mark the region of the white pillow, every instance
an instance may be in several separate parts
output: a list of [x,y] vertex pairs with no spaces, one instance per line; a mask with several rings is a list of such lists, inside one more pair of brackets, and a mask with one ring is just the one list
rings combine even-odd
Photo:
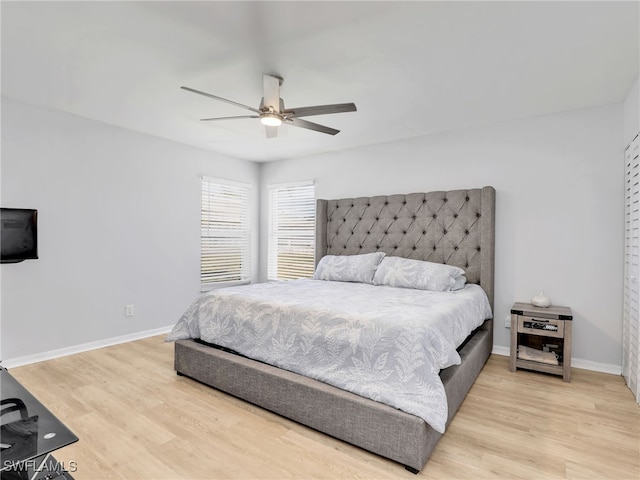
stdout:
[[384,251],[366,254],[337,256],[331,255],[327,255],[322,258],[319,263],[314,274],[314,279],[323,280],[351,282],[372,283],[376,269],[385,255]]
[[415,289],[437,291],[450,291],[456,282],[456,279],[464,275],[464,270],[454,266],[391,256],[393,257],[385,257],[381,262],[376,271],[373,283],[376,285],[385,285],[395,287],[411,288]]
[[454,284],[451,288],[450,290],[453,291],[461,290],[466,284],[467,279],[463,274],[455,279],[455,283]]

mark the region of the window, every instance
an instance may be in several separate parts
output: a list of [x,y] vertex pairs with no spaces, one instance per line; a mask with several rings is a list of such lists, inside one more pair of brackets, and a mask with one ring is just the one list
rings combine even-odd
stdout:
[[315,188],[312,182],[299,183],[282,185],[273,185],[269,187],[268,274],[268,280],[282,280],[309,277],[313,276],[315,264],[314,258],[315,248]]
[[201,282],[203,291],[215,285],[234,283],[248,283],[250,279],[250,254],[249,197],[250,185],[206,177],[202,177],[201,236]]

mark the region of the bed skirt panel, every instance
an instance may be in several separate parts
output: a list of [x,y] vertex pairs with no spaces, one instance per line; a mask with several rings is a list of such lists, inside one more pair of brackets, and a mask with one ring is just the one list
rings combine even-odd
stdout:
[[416,458],[414,446],[427,444],[427,430],[431,430],[421,418],[309,378],[188,340],[180,340],[175,345],[176,371],[225,392],[322,432],[417,469],[422,467],[426,458]]
[[[178,373],[194,379],[307,426],[418,470],[423,467],[441,435],[425,423],[421,418],[309,378],[190,340],[180,340],[175,343],[175,368]],[[490,353],[491,347],[488,338],[490,330],[478,330],[460,352],[463,364],[443,370],[442,374],[449,405],[449,422],[454,415]]]
[[450,367],[445,369],[440,372],[440,376],[444,385],[446,393],[448,405],[448,416],[447,425],[448,425],[464,400],[468,392],[472,386],[490,355],[493,347],[493,320],[486,320],[482,327],[469,339],[467,343],[459,352],[461,359],[461,364]]

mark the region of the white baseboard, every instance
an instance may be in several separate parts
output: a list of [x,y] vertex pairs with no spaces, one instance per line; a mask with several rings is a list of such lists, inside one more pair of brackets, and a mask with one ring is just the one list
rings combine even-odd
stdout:
[[492,350],[492,354],[495,354],[505,356],[509,356],[510,354],[510,349],[511,348],[502,346],[496,345],[494,345]]
[[[621,365],[614,365],[601,363],[572,357],[571,360],[571,364],[572,368],[577,368],[616,375],[621,375]],[[493,354],[508,356],[510,355],[510,348],[498,345],[494,345],[492,351]]]
[[106,339],[63,348],[26,356],[5,360],[1,363],[4,368],[13,368],[52,359],[101,348],[137,340],[167,333],[171,331],[174,325],[163,327]]
[[574,358],[572,356],[572,368],[577,368],[595,371],[599,372],[612,374],[620,376],[622,373],[621,365],[604,364],[587,360]]

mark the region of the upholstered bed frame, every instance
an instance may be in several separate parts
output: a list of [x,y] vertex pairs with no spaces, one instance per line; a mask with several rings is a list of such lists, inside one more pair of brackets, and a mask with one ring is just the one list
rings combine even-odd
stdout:
[[[316,264],[324,254],[345,255],[382,251],[386,254],[455,265],[465,269],[468,281],[483,286],[493,309],[495,230],[495,191],[492,186],[476,189],[460,190],[335,200],[317,200]],[[178,374],[185,375],[315,429],[401,463],[416,474],[423,467],[441,435],[416,416],[302,376],[190,340],[182,340],[175,343],[175,368]],[[491,353],[493,341],[493,321],[488,320],[458,349],[463,363],[442,370],[440,374],[447,394],[449,424]]]

